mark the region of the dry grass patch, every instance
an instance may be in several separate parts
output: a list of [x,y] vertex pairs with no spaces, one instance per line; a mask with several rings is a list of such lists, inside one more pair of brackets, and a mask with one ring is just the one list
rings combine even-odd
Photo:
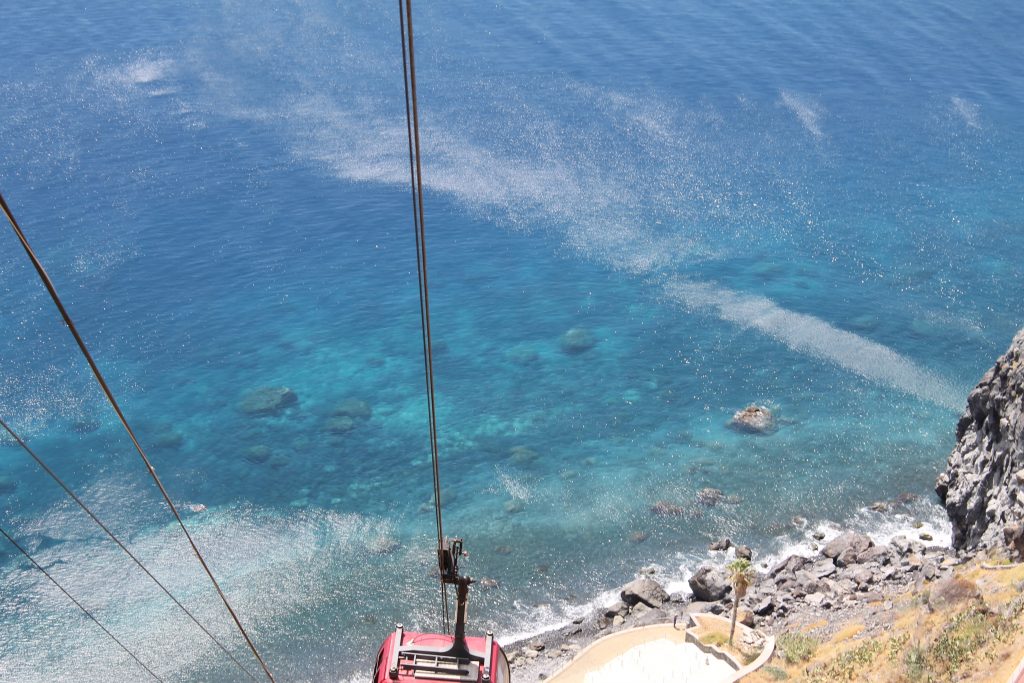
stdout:
[[880,683],[944,683],[954,681],[981,683],[1006,680],[1024,652],[1024,567],[993,571],[973,565],[958,569],[953,578],[935,582],[919,593],[911,591],[893,598],[892,626],[882,635],[871,638],[865,636],[865,623],[855,622],[843,626],[830,638],[810,648],[810,634],[797,632],[780,634],[777,639],[777,657],[766,667],[747,679],[753,683],[787,680],[820,683],[835,681],[868,681]]

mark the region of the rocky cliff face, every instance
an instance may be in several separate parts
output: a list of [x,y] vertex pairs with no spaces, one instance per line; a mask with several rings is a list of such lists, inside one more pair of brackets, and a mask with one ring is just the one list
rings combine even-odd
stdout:
[[967,407],[957,426],[957,444],[949,458],[946,471],[939,476],[935,489],[946,508],[953,525],[953,546],[959,549],[1007,548],[1011,554],[1024,560],[1024,329],[1015,336],[1009,349],[983,377],[978,385],[968,396]]

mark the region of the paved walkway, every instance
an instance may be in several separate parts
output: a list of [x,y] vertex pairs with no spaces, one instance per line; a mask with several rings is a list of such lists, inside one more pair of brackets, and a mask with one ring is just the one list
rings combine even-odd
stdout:
[[720,659],[705,652],[691,643],[679,643],[666,639],[659,639],[630,648],[596,670],[586,673],[583,678],[584,683],[622,683],[626,681],[643,681],[647,683],[725,683],[734,677],[735,669]]

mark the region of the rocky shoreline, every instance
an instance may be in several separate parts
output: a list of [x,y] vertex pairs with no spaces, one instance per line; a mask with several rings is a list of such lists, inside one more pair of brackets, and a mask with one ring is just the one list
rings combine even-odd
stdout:
[[[689,579],[690,592],[669,594],[659,580],[655,567],[639,569],[636,579],[618,589],[620,599],[610,606],[598,608],[564,626],[505,646],[517,681],[543,680],[564,667],[579,651],[598,638],[623,629],[688,619],[687,614],[703,612],[726,614],[732,610],[732,588],[724,565],[736,557],[751,559],[758,575],[740,604],[740,618],[747,625],[771,635],[814,627],[819,635],[829,636],[852,622],[862,626],[866,635],[877,635],[892,626],[895,598],[922,590],[926,584],[941,592],[943,582],[954,583],[953,569],[979,556],[991,555],[1024,560],[1024,333],[1021,329],[1006,352],[968,396],[967,408],[956,427],[957,444],[937,482],[936,492],[946,508],[953,530],[952,548],[932,544],[928,533],[895,537],[885,544],[876,544],[868,535],[848,530],[818,546],[808,555],[791,555],[771,566],[757,560],[750,549],[723,539],[709,546],[712,556]],[[761,409],[753,405],[735,419]],[[883,513],[889,506],[880,502],[874,509]]]
[[[848,530],[828,542],[814,556],[792,555],[771,566],[757,565],[759,576],[740,603],[740,618],[744,624],[773,635],[824,621],[824,634],[854,620],[865,624],[867,631],[885,629],[886,614],[893,609],[892,598],[951,575],[953,568],[970,558],[967,554],[899,536],[882,546],[866,535]],[[505,646],[517,681],[543,680],[559,670],[591,642],[610,633],[639,626],[685,620],[690,613],[728,614],[732,608],[732,591],[724,566],[736,555],[734,546],[719,554],[722,560],[703,563],[689,579],[690,592],[667,593],[653,567],[640,568],[635,580],[619,588],[620,599],[610,606],[598,608],[562,627]],[[739,546],[741,556],[750,550]],[[722,540],[711,547],[728,545]]]

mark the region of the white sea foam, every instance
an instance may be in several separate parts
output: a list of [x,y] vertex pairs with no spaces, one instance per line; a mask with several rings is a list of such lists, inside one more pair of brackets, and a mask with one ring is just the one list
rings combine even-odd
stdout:
[[[503,157],[442,130],[428,130],[424,137],[431,142],[424,154],[431,161],[427,185],[483,212],[498,210],[514,219],[521,214],[538,211],[554,224],[564,226],[565,241],[574,250],[628,272],[645,275],[662,271],[701,252],[697,241],[676,235],[662,236],[622,215],[623,206],[632,206],[641,201],[620,182],[587,182],[587,173],[602,177],[605,172],[569,162],[539,164],[528,159]],[[738,294],[706,283],[673,282],[665,290],[688,307],[706,310],[729,322],[756,329],[786,344],[793,350],[827,360],[862,377],[955,410],[961,409],[960,392],[944,379],[885,346],[814,317],[786,310],[765,297]],[[405,184],[405,170],[397,159],[382,152],[382,139],[399,148],[404,132],[396,127],[370,122],[373,134],[364,138],[367,121],[357,122],[365,131],[357,135],[351,128],[356,122],[346,115],[332,110],[322,101],[309,101],[295,110],[314,124],[307,127],[305,140],[295,149],[300,157],[320,162],[337,175],[352,180]],[[786,91],[782,99],[812,133],[821,137],[819,108]],[[662,120],[652,112],[644,117],[655,122],[647,125],[650,135],[663,135]],[[626,106],[615,98],[606,98],[605,106],[612,108]]]
[[[577,156],[557,157],[542,164],[528,157],[506,157],[443,129],[428,129],[423,138],[430,141],[423,154],[430,164],[426,179],[429,187],[454,197],[473,209],[486,213],[496,211],[516,224],[521,216],[535,214],[527,223],[541,221],[563,226],[565,243],[578,252],[627,272],[643,275],[667,271],[672,265],[701,255],[700,241],[678,234],[660,235],[628,215],[632,207],[644,202],[629,185],[630,177],[607,176],[609,172]],[[960,410],[960,391],[935,373],[928,371],[888,347],[839,328],[819,318],[786,310],[765,297],[739,294],[706,283],[675,282],[667,287],[668,293],[689,307],[702,309],[730,322],[761,331],[796,351],[827,360],[868,380],[909,393],[952,410]],[[292,113],[307,121],[295,150],[299,157],[321,163],[333,173],[350,180],[405,184],[407,180],[401,160],[380,150],[400,147],[405,131],[388,124],[357,119],[334,109],[322,98],[300,103]],[[782,101],[815,137],[823,137],[820,125],[821,108],[805,98],[783,90]],[[668,115],[655,107],[640,108],[641,120],[633,121],[648,137],[668,141]],[[602,108],[615,112],[628,108],[634,99],[603,92],[591,94]]]
[[665,294],[691,310],[709,311],[720,318],[744,327],[754,328],[778,340],[794,350],[828,361],[870,380],[919,397],[935,404],[958,411],[962,409],[962,393],[935,373],[925,369],[888,347],[853,333],[838,328],[816,317],[782,308],[766,297],[743,294],[708,284],[674,279],[665,284]]
[[[188,525],[236,610],[243,616],[250,634],[280,661],[288,657],[272,648],[280,628],[296,615],[342,598],[349,609],[332,612],[333,620],[355,619],[359,613],[374,613],[389,595],[400,601],[411,625],[431,610],[418,602],[421,591],[394,583],[398,567],[409,566],[411,557],[404,547],[374,561],[374,540],[390,531],[390,521],[321,510],[286,514],[250,507],[211,509],[187,517]],[[90,522],[75,509],[61,503],[36,520],[22,523],[16,533],[72,594],[83,598],[101,621],[147,661],[161,663],[158,673],[170,679],[197,680],[210,677],[210,663],[222,663],[232,671],[224,655],[111,543],[98,537]],[[0,669],[7,679],[27,682],[53,680],[101,681],[136,670],[91,622],[79,618],[62,595],[37,572],[14,563],[0,569],[0,582],[18,599],[19,616],[3,620],[7,648],[0,648]],[[250,661],[176,525],[156,524],[126,538],[135,553],[241,660]],[[116,483],[103,484],[82,493],[109,520],[124,519],[123,513],[111,515],[106,503],[112,501],[115,511],[138,502],[139,495]],[[34,537],[61,528],[61,542],[42,549]],[[320,639],[330,643],[346,631],[344,622],[326,626],[329,634]],[[37,643],[59,636],[61,648],[39,648]],[[394,571],[374,571],[372,565],[394,565]]]
[[517,603],[517,613],[525,615],[520,625],[502,634],[501,642],[506,646],[531,639],[541,634],[557,630],[571,623],[574,619],[587,616],[597,609],[610,606],[620,600],[618,588],[601,592],[586,602],[574,604],[564,604],[557,607],[550,605],[533,606]]
[[[877,545],[885,545],[899,535],[916,541],[923,534],[930,534],[933,540],[926,542],[927,545],[949,547],[952,541],[951,528],[943,508],[939,505],[923,501],[916,501],[900,512],[875,512],[868,508],[859,509],[848,519],[841,523],[823,519],[805,526],[797,540],[779,539],[774,547],[770,544],[756,554],[756,564],[759,571],[764,571],[793,554],[811,558],[819,553],[822,546],[847,529],[867,534]],[[620,600],[619,587],[599,592],[591,599],[581,603],[560,605],[557,609],[550,605],[536,607],[520,604],[521,612],[527,615],[521,628],[510,630],[502,635],[502,644],[508,645],[525,641],[566,626],[575,618],[588,616],[598,609],[610,606]],[[672,568],[655,564],[655,577],[670,594],[690,595],[688,580],[695,569],[704,564],[720,566],[735,557],[735,549],[731,548],[723,553],[703,552],[695,550],[676,554]],[[816,540],[813,535],[819,532],[824,536]]]
[[958,96],[952,96],[951,101],[954,110],[968,127],[978,130],[982,128],[980,115],[981,109],[980,105],[971,102]]
[[495,472],[506,493],[514,500],[527,501],[531,498],[531,493],[529,489],[522,480],[511,476],[502,466],[494,465]]
[[[443,114],[423,124],[425,182],[429,190],[450,196],[471,210],[511,226],[531,229],[539,224],[561,230],[565,244],[579,254],[643,277],[671,271],[678,264],[715,256],[697,230],[685,229],[689,202],[698,207],[697,215],[729,217],[742,205],[712,177],[705,177],[694,165],[711,162],[707,154],[695,159],[698,133],[707,121],[689,119],[653,102],[610,90],[572,84],[566,92],[603,112],[615,135],[598,129],[566,131],[565,123],[542,111],[531,111],[529,135],[510,120],[510,128],[498,130],[490,120],[488,130],[446,125]],[[277,127],[291,146],[292,155],[303,163],[313,163],[344,180],[404,186],[408,182],[404,127],[369,110],[357,99],[346,99],[309,88],[302,97],[261,101],[257,107],[244,105],[243,88],[226,75],[210,70],[202,78],[210,84],[209,92],[194,106]],[[688,307],[699,307],[726,320],[768,334],[800,352],[824,359],[865,378],[907,392],[943,406],[959,410],[958,392],[940,377],[886,347],[808,315],[787,311],[765,298],[731,293],[708,284],[688,283],[670,288]],[[783,89],[779,100],[815,139],[823,138],[824,108],[809,97]],[[168,60],[140,59],[118,71],[120,80],[138,83],[162,78],[174,65]],[[663,229],[639,219],[653,205],[679,228]],[[744,215],[736,215],[732,223],[743,224]]]
[[822,107],[805,96],[798,95],[784,89],[780,94],[780,102],[794,114],[806,130],[817,139],[823,138],[824,134],[821,128],[821,121],[824,111]]
[[[774,550],[758,557],[758,564],[764,564],[770,567],[792,555],[811,557],[820,552],[820,546],[827,543],[846,530],[858,531],[867,535],[878,545],[886,545],[898,536],[914,540],[927,533],[933,538],[925,544],[950,548],[952,541],[952,529],[944,509],[936,504],[919,502],[911,506],[910,510],[896,513],[872,511],[868,508],[861,508],[842,524],[828,520],[821,520],[804,528],[799,539],[782,543]],[[822,534],[822,539],[812,538],[815,533]]]
[[[671,108],[655,98],[570,82],[545,85],[565,90],[565,108],[588,107],[597,112],[594,122],[566,121],[563,112],[534,107],[526,96],[503,87],[490,115],[462,118],[442,106],[424,122],[423,141],[427,189],[449,196],[475,212],[515,228],[560,231],[564,244],[581,255],[633,274],[652,277],[693,261],[730,255],[711,245],[709,222],[726,224],[749,239],[771,239],[772,230],[764,230],[763,212],[735,172],[736,164],[751,161],[749,148],[715,137],[709,142],[709,131],[729,124],[712,106],[690,111]],[[257,98],[234,62],[260,58],[267,44],[285,44],[277,27],[238,7],[225,8],[225,20],[239,23],[248,39],[229,45],[230,60],[219,56],[220,43],[190,45],[183,55],[137,54],[117,65],[91,64],[88,73],[120,103],[157,94],[185,126],[202,127],[206,116],[225,116],[255,122],[276,130],[295,158],[345,180],[406,186],[405,132],[400,117],[384,118],[380,93],[358,84],[375,83],[389,50],[363,12],[354,10],[345,38],[360,47],[339,57],[346,88],[332,88],[322,80],[322,65],[312,62],[306,70],[292,64],[274,80],[288,84]],[[725,319],[771,335],[798,351],[829,360],[863,377],[959,409],[947,382],[881,345],[840,330],[826,322],[786,311],[768,300],[729,294],[730,305],[712,300],[702,308]],[[824,138],[825,108],[810,95],[783,89],[777,101],[816,139]],[[323,26],[316,10],[300,10],[302,37],[316,41]],[[970,126],[979,125],[979,107],[958,96],[951,103]],[[785,194],[793,206],[801,205],[800,188],[786,187]],[[765,183],[782,183],[775,169],[766,169]],[[289,56],[308,60],[307,45]],[[471,84],[480,94],[487,95],[487,85]],[[753,311],[759,301],[767,303],[763,311]],[[186,91],[184,83],[200,84]]]
[[99,74],[99,78],[108,82],[128,86],[145,85],[166,79],[174,70],[175,62],[168,58],[154,58],[141,55],[132,61],[104,71]]

